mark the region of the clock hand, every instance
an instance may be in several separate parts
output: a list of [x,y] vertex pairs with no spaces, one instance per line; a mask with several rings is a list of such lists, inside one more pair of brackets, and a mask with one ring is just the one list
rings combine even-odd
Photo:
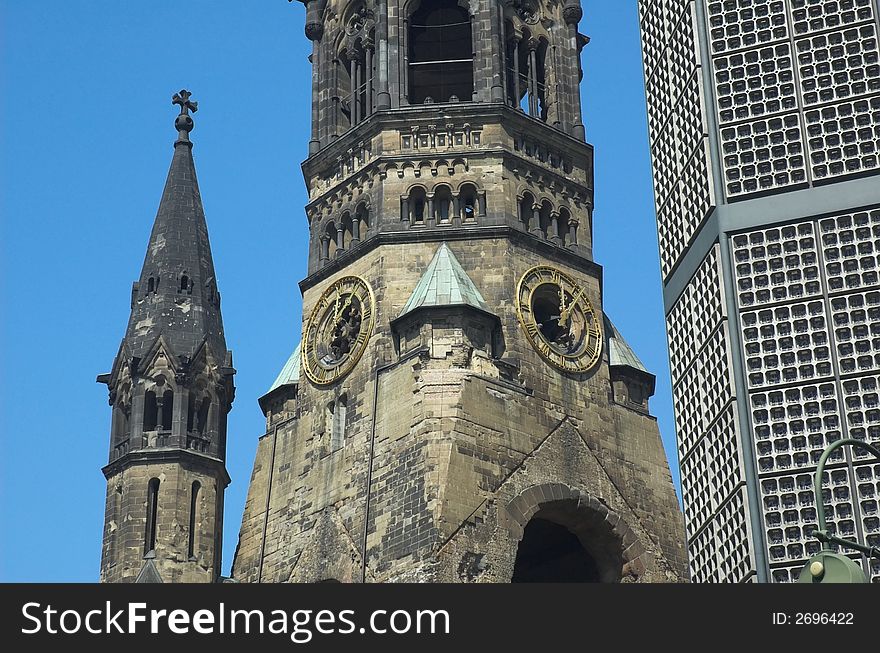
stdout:
[[560,318],[560,324],[563,325],[567,324],[569,317],[577,302],[583,294],[586,288],[581,288],[579,292],[574,296],[572,300],[568,305],[565,310],[562,311],[562,315]]

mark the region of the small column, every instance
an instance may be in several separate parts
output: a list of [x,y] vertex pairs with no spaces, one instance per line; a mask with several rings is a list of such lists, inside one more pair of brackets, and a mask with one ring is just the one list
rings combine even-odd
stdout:
[[350,80],[350,105],[351,125],[354,126],[358,123],[358,115],[357,108],[358,103],[356,99],[357,95],[357,63],[354,57],[354,53],[350,50],[348,53],[349,58]]
[[339,118],[341,111],[341,99],[338,94],[339,90],[338,81],[339,83],[339,70],[340,62],[338,58],[334,58],[332,62],[333,64],[333,88],[334,94],[332,98],[332,109],[331,140],[337,139],[339,135]]
[[378,81],[376,109],[385,109],[390,108],[391,104],[389,89],[388,52],[388,15],[387,0],[379,0],[379,17],[376,30],[379,48],[378,57]]
[[453,198],[453,203],[451,215],[452,221],[453,226],[460,226],[462,221],[462,206],[459,195],[457,193]]
[[477,208],[477,214],[481,217],[485,217],[487,212],[486,199],[486,191],[478,191],[477,200],[478,207]]
[[352,238],[351,245],[353,246],[360,242],[360,228],[361,220],[360,216],[356,214],[352,220]]
[[493,100],[505,101],[508,95],[507,84],[507,59],[506,55],[507,43],[505,36],[505,24],[502,5],[501,3],[496,3],[496,11],[493,19],[500,39],[496,39],[497,55],[499,64],[500,76],[498,83],[499,87],[498,94],[499,97],[495,97],[495,92],[493,87]]
[[544,236],[543,232],[541,228],[540,211],[540,206],[536,204],[532,208],[533,212],[532,225],[530,231],[534,235],[543,237]]
[[372,43],[368,43],[366,47],[365,55],[366,59],[366,68],[365,72],[366,84],[366,89],[365,98],[366,102],[365,117],[371,115],[373,111],[373,54]]
[[409,196],[405,196],[401,198],[401,221],[411,222]]
[[425,218],[426,226],[433,227],[436,222],[434,211],[434,194],[432,193],[427,196],[427,210]]
[[321,261],[327,261],[329,258],[329,247],[330,239],[328,235],[323,235],[320,240],[320,244],[321,248],[319,259]]
[[513,104],[516,109],[521,109],[520,100],[520,79],[519,56],[519,49],[520,37],[515,35],[513,39],[514,76],[513,85]]
[[336,239],[337,249],[334,256],[339,257],[344,250],[344,226],[340,223],[337,227],[337,241]]
[[139,449],[145,446],[143,431],[144,419],[144,406],[145,392],[142,384],[138,383],[132,393],[131,423],[131,434],[130,443],[131,449]]
[[187,440],[187,433],[189,402],[189,390],[182,385],[182,381],[178,381],[178,389],[175,393],[175,397],[173,406],[172,427],[172,444],[185,447]]
[[563,17],[569,28],[569,45],[570,57],[574,60],[569,62],[574,65],[569,67],[574,88],[567,88],[567,94],[571,97],[573,115],[571,117],[571,136],[583,141],[586,139],[584,126],[582,122],[582,110],[580,94],[580,69],[578,43],[578,24],[583,15],[583,10],[576,0],[569,0],[563,10]]
[[578,245],[577,233],[579,224],[577,220],[571,218],[568,223],[569,229],[570,242],[568,246],[575,249]]
[[403,53],[403,69],[400,76],[402,83],[401,104],[409,104],[409,70],[408,47],[409,22],[408,18],[403,20],[403,29],[400,35],[400,48]]
[[559,220],[559,212],[552,212],[550,215],[550,239],[554,244],[559,245],[562,243],[561,239],[559,235],[559,228],[558,224]]
[[312,65],[312,121],[311,138],[309,144],[309,155],[313,154],[320,150],[320,119],[321,87],[320,83],[321,73],[321,38],[323,34],[323,25],[320,20],[320,16],[316,15],[317,5],[307,7],[307,18],[305,28],[306,37],[312,41],[312,52],[310,60]]

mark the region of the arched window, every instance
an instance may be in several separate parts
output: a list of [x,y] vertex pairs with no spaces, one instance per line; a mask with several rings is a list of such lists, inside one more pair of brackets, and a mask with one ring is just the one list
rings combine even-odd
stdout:
[[326,226],[326,228],[322,245],[326,254],[324,258],[331,259],[337,255],[338,245],[337,241],[338,237],[338,230],[334,222],[329,222]]
[[170,431],[172,427],[173,412],[174,394],[172,390],[168,389],[163,394],[161,403],[158,406],[160,414],[159,416],[158,423],[162,431]]
[[524,230],[528,231],[532,225],[535,201],[534,197],[529,193],[525,193],[519,203],[519,218],[522,223]]
[[517,34],[512,23],[507,22],[508,39],[506,52],[508,89],[508,100],[511,105],[534,117],[547,121],[549,110],[549,100],[546,62],[549,42],[542,36],[535,36],[527,28]]
[[157,286],[156,285],[156,281],[154,277],[150,277],[148,281],[148,292],[151,293],[155,293],[156,291]]
[[343,234],[342,249],[346,250],[351,247],[353,236],[353,221],[350,213],[347,212],[342,215],[341,224],[343,228]]
[[459,5],[458,0],[426,0],[409,16],[408,45],[408,99],[411,104],[440,103],[472,100],[474,87],[472,30],[468,10]]
[[180,283],[180,292],[185,292],[190,293],[191,291],[189,285],[189,277],[185,274],[181,276]]
[[145,555],[155,550],[157,534],[158,497],[160,482],[158,478],[153,478],[148,482],[146,509],[146,524],[145,529],[144,552]]
[[353,224],[353,242],[357,242],[365,237],[369,226],[369,209],[366,204],[361,204],[357,207]]
[[444,185],[436,187],[434,194],[434,208],[438,223],[443,224],[449,224],[452,214],[452,196],[450,188]]
[[157,430],[158,420],[158,405],[156,393],[152,391],[147,391],[145,394],[144,405],[144,415],[143,430],[147,432]]
[[189,528],[188,559],[195,559],[195,554],[197,527],[197,516],[199,493],[201,486],[199,482],[195,480],[191,487],[191,500],[190,507]]
[[208,422],[211,404],[210,397],[203,397],[199,405],[196,422],[196,431],[200,434],[205,434],[208,430]]
[[336,115],[337,127],[343,131],[358,124],[371,114],[375,107],[375,58],[374,54],[375,32],[374,14],[361,3],[352,3],[343,18],[344,36],[340,44],[333,71],[336,91],[334,101],[337,105]]
[[409,202],[410,214],[410,219],[413,224],[423,224],[425,220],[426,208],[426,194],[424,189],[420,187],[416,187],[411,190]]
[[333,407],[331,426],[331,439],[330,448],[331,452],[339,450],[344,446],[347,405],[347,397],[343,394],[335,403]]
[[478,199],[476,187],[471,184],[465,184],[460,188],[459,195],[459,201],[462,220],[468,222],[473,222],[476,218],[478,207]]

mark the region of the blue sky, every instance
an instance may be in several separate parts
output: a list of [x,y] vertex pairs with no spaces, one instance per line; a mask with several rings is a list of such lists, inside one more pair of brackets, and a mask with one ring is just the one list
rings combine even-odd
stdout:
[[[257,440],[265,428],[257,403],[296,344],[301,305],[297,283],[305,274],[307,227],[303,207],[307,198],[299,166],[306,155],[310,120],[308,42],[303,35],[303,6],[283,0],[155,0],[139,3],[110,0],[0,0],[0,87],[2,119],[0,170],[0,393],[0,581],[95,581],[98,577],[105,485],[100,469],[107,461],[110,416],[106,387],[95,383],[95,375],[109,370],[127,322],[131,283],[137,279],[172,153],[174,110],[169,102],[174,91],[188,87],[200,104],[192,139],[220,289],[228,344],[235,354],[237,396],[229,421],[228,468],[233,482],[227,492],[223,571],[231,565]],[[596,146],[595,259],[605,267],[605,309],[659,382],[652,403],[678,481],[647,139],[636,0],[586,3],[581,30],[593,39],[585,51],[582,96],[589,141]]]

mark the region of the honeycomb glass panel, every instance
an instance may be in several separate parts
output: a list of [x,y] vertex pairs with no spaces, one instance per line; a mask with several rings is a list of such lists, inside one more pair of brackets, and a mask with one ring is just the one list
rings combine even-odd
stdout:
[[710,46],[712,53],[716,54],[753,47],[787,39],[789,35],[786,5],[783,0],[706,0],[707,18],[709,26]]
[[842,374],[872,371],[880,369],[880,291],[866,292],[831,298],[831,305],[835,344],[839,366]]
[[[880,547],[880,463],[857,465],[854,471],[856,483],[856,500],[858,504],[862,522],[862,528],[866,545]],[[880,569],[876,566],[872,566],[872,579],[874,583],[880,581]]]
[[806,183],[807,177],[800,114],[792,113],[721,128],[721,152],[727,195],[733,197],[752,193],[772,191],[778,188]]
[[669,313],[667,320],[670,359],[673,381],[677,380],[720,323],[725,316],[718,264],[718,245],[715,245],[702,263],[684,291]]
[[880,285],[880,208],[869,211],[860,212],[824,219],[819,221],[828,290],[832,294]]
[[767,388],[785,384],[830,378],[833,373],[824,305],[820,299],[812,302],[778,306],[742,313],[741,318],[747,382],[749,389]]
[[[767,476],[758,480],[763,507],[769,558],[772,567],[796,562],[802,564],[811,556],[820,550],[820,545],[814,536],[818,520],[813,489],[813,474],[806,471],[798,474]],[[829,533],[852,539],[856,537],[856,518],[848,468],[843,467],[827,469],[823,477],[823,500]]]
[[[815,466],[827,446],[843,437],[835,383],[784,388],[763,392],[758,392],[750,394],[750,404],[758,473],[786,472]],[[844,462],[844,452],[839,450],[832,457],[831,462]]]
[[805,112],[805,117],[811,169],[815,181],[820,182],[827,179],[878,169],[878,152],[880,148],[880,95],[867,98],[826,106]]
[[878,61],[878,47],[876,29],[873,22],[846,30],[818,35],[796,41],[798,68],[801,82],[804,107],[859,97],[880,91],[880,65]]
[[736,278],[737,298],[740,308],[744,308],[819,296],[822,292],[819,264],[813,222],[805,222],[735,236],[731,239]]
[[791,111],[797,108],[797,94],[790,43],[784,42],[754,50],[744,51],[714,58],[715,85],[719,119],[723,124]]
[[[880,386],[880,376],[866,376],[864,377],[847,379],[842,381],[843,395],[849,437],[858,440],[880,447],[880,397],[878,397],[878,386]],[[856,460],[869,460],[873,457],[867,452],[857,449],[853,449],[851,456]]]
[[849,26],[854,24],[872,20],[874,16],[874,11],[872,5],[873,0],[789,0],[791,7],[793,30],[796,36]]

